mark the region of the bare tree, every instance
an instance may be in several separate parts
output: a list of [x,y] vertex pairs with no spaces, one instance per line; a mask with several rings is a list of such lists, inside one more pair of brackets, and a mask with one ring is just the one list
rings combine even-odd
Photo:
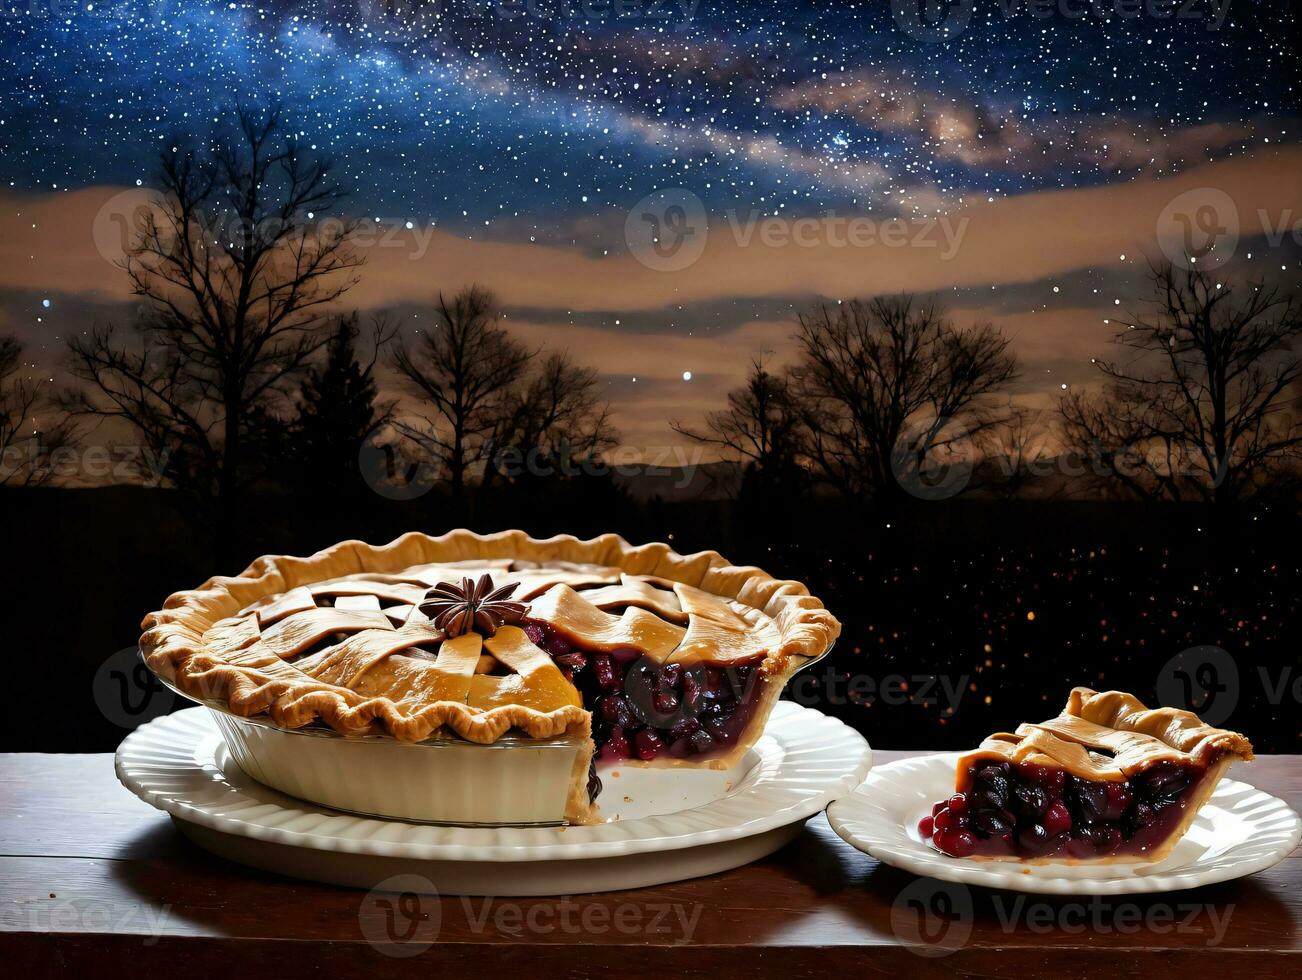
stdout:
[[803,358],[792,374],[807,432],[807,454],[819,475],[847,496],[891,497],[900,493],[900,471],[922,471],[932,458],[955,452],[960,442],[971,439],[1003,418],[990,397],[1006,388],[1017,376],[1016,362],[1002,333],[987,323],[963,329],[954,326],[935,303],[918,303],[908,295],[820,306],[799,318],[797,337]]
[[449,299],[440,293],[437,300],[435,323],[414,339],[405,340],[395,350],[392,363],[410,393],[427,404],[432,411],[419,425],[408,422],[397,424],[400,431],[420,445],[440,471],[446,470],[454,502],[463,503],[470,470],[486,458],[504,415],[510,411],[510,398],[534,354],[497,325],[496,298],[487,290],[472,284]]
[[166,476],[203,501],[217,505],[219,534],[229,529],[250,458],[245,444],[251,422],[266,413],[268,404],[287,398],[307,362],[331,337],[323,328],[329,308],[357,281],[353,271],[361,262],[349,245],[352,223],[324,218],[344,196],[328,176],[327,162],[307,159],[292,138],[279,139],[279,112],[260,114],[240,108],[235,131],[204,150],[176,147],[161,154],[161,194],[146,215],[123,264],[142,309],[132,337],[122,337],[111,325],[68,342],[73,372],[83,385],[66,393],[65,402],[76,413],[119,419],[131,426],[151,450],[170,460]]
[[1022,493],[1036,475],[1042,475],[1041,470],[1049,457],[1047,443],[1049,432],[1044,423],[1042,411],[1009,406],[1006,414],[995,424],[986,429],[976,440],[991,488],[1002,497],[1013,498]]
[[616,444],[617,435],[610,422],[610,407],[599,395],[599,379],[595,369],[576,365],[567,353],[553,352],[545,357],[536,372],[508,396],[494,441],[492,473],[508,476],[514,468],[548,475],[578,460],[593,460]]
[[1107,383],[1101,394],[1073,393],[1060,404],[1064,441],[1093,460],[1109,481],[1147,500],[1200,500],[1229,505],[1258,493],[1272,475],[1281,475],[1302,457],[1302,424],[1288,405],[1302,375],[1302,358],[1295,347],[1302,334],[1302,306],[1295,297],[1258,281],[1236,288],[1204,271],[1164,265],[1152,269],[1152,311],[1134,318],[1113,340],[1128,351],[1126,360],[1096,362]]
[[53,411],[53,406],[49,405],[44,385],[29,373],[24,375],[23,354],[26,346],[12,336],[0,336],[0,486],[32,486],[48,482],[55,474],[51,456],[70,443],[74,435],[72,423],[64,418],[41,431],[34,416],[43,409]]
[[787,481],[798,466],[802,440],[802,422],[789,375],[770,372],[765,365],[765,352],[753,357],[745,385],[728,393],[726,409],[707,413],[702,431],[691,428],[676,419],[669,423],[673,430],[697,442],[715,447],[727,457],[743,462],[749,471],[753,472],[761,487],[772,488]]

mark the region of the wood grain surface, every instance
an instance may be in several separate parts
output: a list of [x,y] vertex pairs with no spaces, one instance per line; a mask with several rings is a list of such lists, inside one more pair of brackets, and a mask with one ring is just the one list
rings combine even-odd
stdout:
[[[9,976],[251,977],[422,976],[521,973],[545,977],[916,976],[1139,976],[1224,977],[1231,971],[1261,977],[1297,974],[1302,903],[1302,856],[1297,852],[1269,871],[1235,882],[1167,895],[1072,900],[965,888],[956,899],[933,882],[893,870],[843,843],[819,816],[790,845],[764,861],[720,875],[644,890],[544,899],[422,898],[352,890],[277,877],[214,858],[182,838],[165,815],[139,801],[115,781],[111,755],[0,755],[0,951]],[[1302,756],[1275,756],[1237,768],[1234,775],[1288,801],[1295,809],[1302,805]],[[913,753],[877,752],[878,765]]]

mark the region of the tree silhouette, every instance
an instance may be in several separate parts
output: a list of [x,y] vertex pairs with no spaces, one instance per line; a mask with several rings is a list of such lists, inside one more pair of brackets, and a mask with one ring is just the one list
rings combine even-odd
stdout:
[[1110,482],[1148,500],[1201,500],[1225,506],[1259,493],[1273,477],[1286,477],[1302,455],[1302,424],[1289,408],[1292,390],[1302,377],[1302,358],[1295,349],[1302,332],[1302,308],[1295,297],[1258,281],[1237,288],[1197,268],[1179,269],[1168,263],[1152,268],[1151,312],[1134,318],[1113,340],[1128,351],[1128,360],[1096,362],[1107,382],[1102,393],[1073,393],[1060,401],[1064,441],[1091,459]]
[[716,447],[726,456],[743,462],[749,484],[765,498],[781,490],[792,492],[799,488],[799,461],[802,441],[801,414],[788,374],[776,374],[766,369],[763,353],[753,357],[745,385],[728,393],[726,410],[707,413],[704,431],[694,430],[676,419],[669,423],[673,430],[697,442]]
[[598,397],[599,381],[595,369],[575,365],[567,353],[553,352],[545,357],[536,371],[515,388],[505,400],[499,426],[493,440],[492,467],[486,472],[486,480],[494,476],[530,475],[548,477],[567,472],[572,463],[595,459],[615,445],[617,434],[611,425],[609,405]]
[[820,306],[800,316],[797,336],[802,358],[791,374],[807,433],[807,453],[818,475],[849,497],[893,498],[902,492],[898,475],[902,470],[923,471],[934,458],[957,451],[959,443],[998,423],[1003,415],[989,400],[1013,381],[1018,371],[1006,337],[989,324],[957,329],[934,303],[916,303],[909,295]]
[[284,448],[292,470],[286,482],[315,492],[348,490],[361,486],[358,462],[359,449],[367,436],[390,417],[392,403],[380,403],[375,371],[378,356],[396,332],[385,317],[377,316],[373,324],[370,356],[364,360],[358,349],[360,330],[356,313],[337,318],[322,364],[308,366],[296,398],[296,414],[283,429],[288,435]]
[[985,429],[976,439],[982,459],[981,475],[977,485],[988,486],[1001,498],[1010,499],[1019,496],[1043,470],[1049,459],[1048,438],[1050,431],[1043,420],[1041,411],[1009,406],[1007,414],[995,424]]
[[414,338],[406,338],[395,350],[392,361],[408,392],[424,403],[430,412],[418,421],[400,421],[395,425],[406,437],[417,443],[439,472],[447,474],[454,506],[463,506],[470,472],[491,452],[493,436],[499,432],[515,386],[522,379],[533,353],[511,337],[498,323],[495,297],[484,288],[472,284],[449,299],[442,293],[438,294],[434,324]]
[[65,418],[41,431],[34,417],[39,410],[48,408],[45,386],[29,374],[23,375],[25,367],[21,360],[26,346],[12,336],[0,336],[0,486],[33,486],[48,482],[55,474],[52,456],[71,442],[75,434],[71,422]]
[[279,141],[279,112],[260,114],[240,108],[234,130],[206,149],[173,148],[160,155],[161,191],[122,264],[143,307],[132,337],[122,337],[112,325],[68,341],[72,372],[83,383],[64,399],[73,412],[120,420],[130,425],[151,450],[169,460],[166,477],[213,510],[218,541],[227,544],[252,459],[246,443],[251,427],[268,414],[268,406],[288,398],[306,363],[331,337],[323,328],[329,307],[357,281],[352,271],[361,263],[349,245],[352,223],[324,219],[344,195],[329,179],[327,162],[307,159],[291,136]]

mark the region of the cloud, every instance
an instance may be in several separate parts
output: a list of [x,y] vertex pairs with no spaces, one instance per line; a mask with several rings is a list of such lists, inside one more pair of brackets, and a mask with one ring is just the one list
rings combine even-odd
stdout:
[[[740,48],[721,40],[695,42],[677,34],[671,37],[642,34],[607,34],[596,38],[579,35],[574,41],[575,48],[588,56],[677,78],[703,78],[716,83],[747,82],[761,77],[767,67],[777,62],[778,55],[772,51],[762,53]],[[678,5],[670,3],[664,6],[671,11]]]
[[774,137],[740,134],[696,124],[671,124],[641,116],[629,116],[622,122],[627,132],[642,139],[648,145],[667,151],[695,154],[713,153],[723,157],[732,157],[761,166],[784,170],[846,187],[868,191],[881,188],[892,181],[889,171],[877,163],[835,159],[786,146]]
[[[712,216],[705,251],[696,263],[672,274],[648,270],[617,249],[600,259],[548,248],[502,243],[449,243],[435,246],[443,282],[486,277],[500,281],[506,302],[576,310],[646,310],[737,296],[784,296],[816,294],[834,297],[1030,282],[1088,267],[1117,265],[1120,255],[1156,254],[1155,233],[1162,208],[1182,193],[1204,187],[1217,187],[1234,199],[1245,223],[1260,210],[1273,214],[1302,211],[1302,188],[1288,176],[1302,166],[1302,148],[1293,148],[1219,162],[1164,180],[1133,180],[1106,186],[971,201],[943,216],[951,228],[962,231],[953,256],[945,261],[937,233],[927,233],[927,222],[911,222],[905,229],[909,243],[922,234],[922,245],[851,247],[823,239],[810,246],[767,247],[758,234],[746,245],[735,234],[727,216]],[[392,282],[377,283],[376,290],[387,295],[410,288],[412,273],[395,269]]]
[[[1145,256],[1160,257],[1155,238],[1159,214],[1175,197],[1192,190],[1214,187],[1234,199],[1242,224],[1240,253],[1283,255],[1249,229],[1258,216],[1302,215],[1302,146],[1219,161],[1164,180],[1135,179],[1102,186],[969,201],[943,216],[963,232],[952,258],[943,260],[937,248],[838,245],[816,238],[809,247],[765,245],[757,232],[747,245],[735,235],[726,217],[712,215],[706,249],[697,262],[675,273],[649,270],[621,247],[599,256],[573,246],[462,238],[439,228],[399,229],[366,247],[360,283],[347,297],[349,307],[396,310],[404,324],[440,290],[479,281],[496,290],[509,315],[508,323],[531,343],[569,350],[608,379],[618,423],[630,445],[663,445],[668,418],[696,419],[742,381],[749,357],[763,348],[791,357],[792,319],[814,297],[844,298],[900,292],[933,293],[950,306],[957,323],[989,318],[1009,332],[1026,367],[1021,398],[1039,404],[1051,404],[1058,385],[1091,383],[1088,359],[1106,348],[1113,300],[1133,301]],[[31,197],[0,194],[0,291],[9,293],[0,315],[33,342],[32,354],[52,366],[64,335],[90,326],[87,318],[123,318],[130,297],[125,275],[110,261],[118,223],[103,218],[149,197],[142,189],[90,188]],[[693,382],[680,381],[684,370],[693,371]],[[915,233],[922,223],[901,226]]]
[[957,162],[975,168],[998,168],[1022,171],[1054,168],[1064,164],[1092,165],[1104,170],[1131,170],[1151,166],[1162,171],[1174,164],[1204,162],[1216,151],[1251,138],[1254,127],[1241,123],[1215,123],[1183,128],[1166,126],[1153,119],[1112,119],[1084,116],[1031,119],[1009,108],[953,97],[914,84],[906,75],[878,69],[843,73],[774,90],[768,99],[773,107],[791,113],[812,111],[849,117],[867,129],[917,140],[938,160]]
[[[576,357],[598,369],[608,383],[617,426],[626,446],[648,449],[685,442],[668,427],[672,418],[695,424],[706,412],[720,408],[728,392],[743,384],[751,356],[763,351],[776,352],[769,362],[776,367],[789,362],[793,354],[793,322],[789,319],[749,323],[729,333],[685,335],[629,335],[616,328],[598,328],[511,318],[511,329],[527,343],[571,351]],[[692,371],[692,381],[681,380],[683,371]]]
[[[1302,146],[1220,161],[1165,179],[1136,179],[1102,186],[969,200],[942,217],[959,236],[952,257],[944,259],[944,238],[924,221],[907,222],[901,243],[858,246],[820,236],[819,223],[829,215],[812,215],[815,235],[811,244],[768,245],[758,232],[748,240],[733,226],[739,216],[711,215],[705,250],[697,262],[673,273],[648,269],[621,247],[599,256],[559,245],[464,238],[438,228],[397,229],[367,246],[360,284],[347,298],[364,309],[427,301],[438,290],[483,281],[496,289],[506,305],[576,311],[646,311],[724,299],[817,295],[843,297],[1033,282],[1082,268],[1116,266],[1120,253],[1157,256],[1156,229],[1162,209],[1184,192],[1208,187],[1220,189],[1236,203],[1245,239],[1255,215],[1302,214],[1302,186],[1293,178],[1302,168]],[[43,288],[123,299],[129,291],[124,275],[95,246],[96,215],[122,192],[114,188],[95,188],[31,197],[0,194],[0,288],[29,290]],[[871,212],[833,217],[888,218]],[[147,199],[147,192],[130,190],[129,199]]]

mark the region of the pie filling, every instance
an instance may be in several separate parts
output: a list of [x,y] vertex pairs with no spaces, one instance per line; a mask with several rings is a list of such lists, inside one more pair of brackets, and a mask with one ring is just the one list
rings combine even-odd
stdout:
[[1094,859],[1108,857],[1142,857],[1158,849],[1183,822],[1209,767],[1192,762],[1160,760],[1121,781],[1089,781],[1058,768],[1027,762],[1015,764],[1000,759],[978,759],[959,774],[957,794],[940,802],[918,823],[919,834],[948,856],[965,857]]
[[736,745],[754,716],[763,686],[757,669],[760,660],[726,667],[705,664],[659,663],[633,647],[599,650],[543,621],[525,619],[521,627],[532,642],[548,653],[580,694],[585,708],[592,713],[592,732],[598,758],[605,763],[635,758],[646,761],[661,758],[704,760],[724,754]]

